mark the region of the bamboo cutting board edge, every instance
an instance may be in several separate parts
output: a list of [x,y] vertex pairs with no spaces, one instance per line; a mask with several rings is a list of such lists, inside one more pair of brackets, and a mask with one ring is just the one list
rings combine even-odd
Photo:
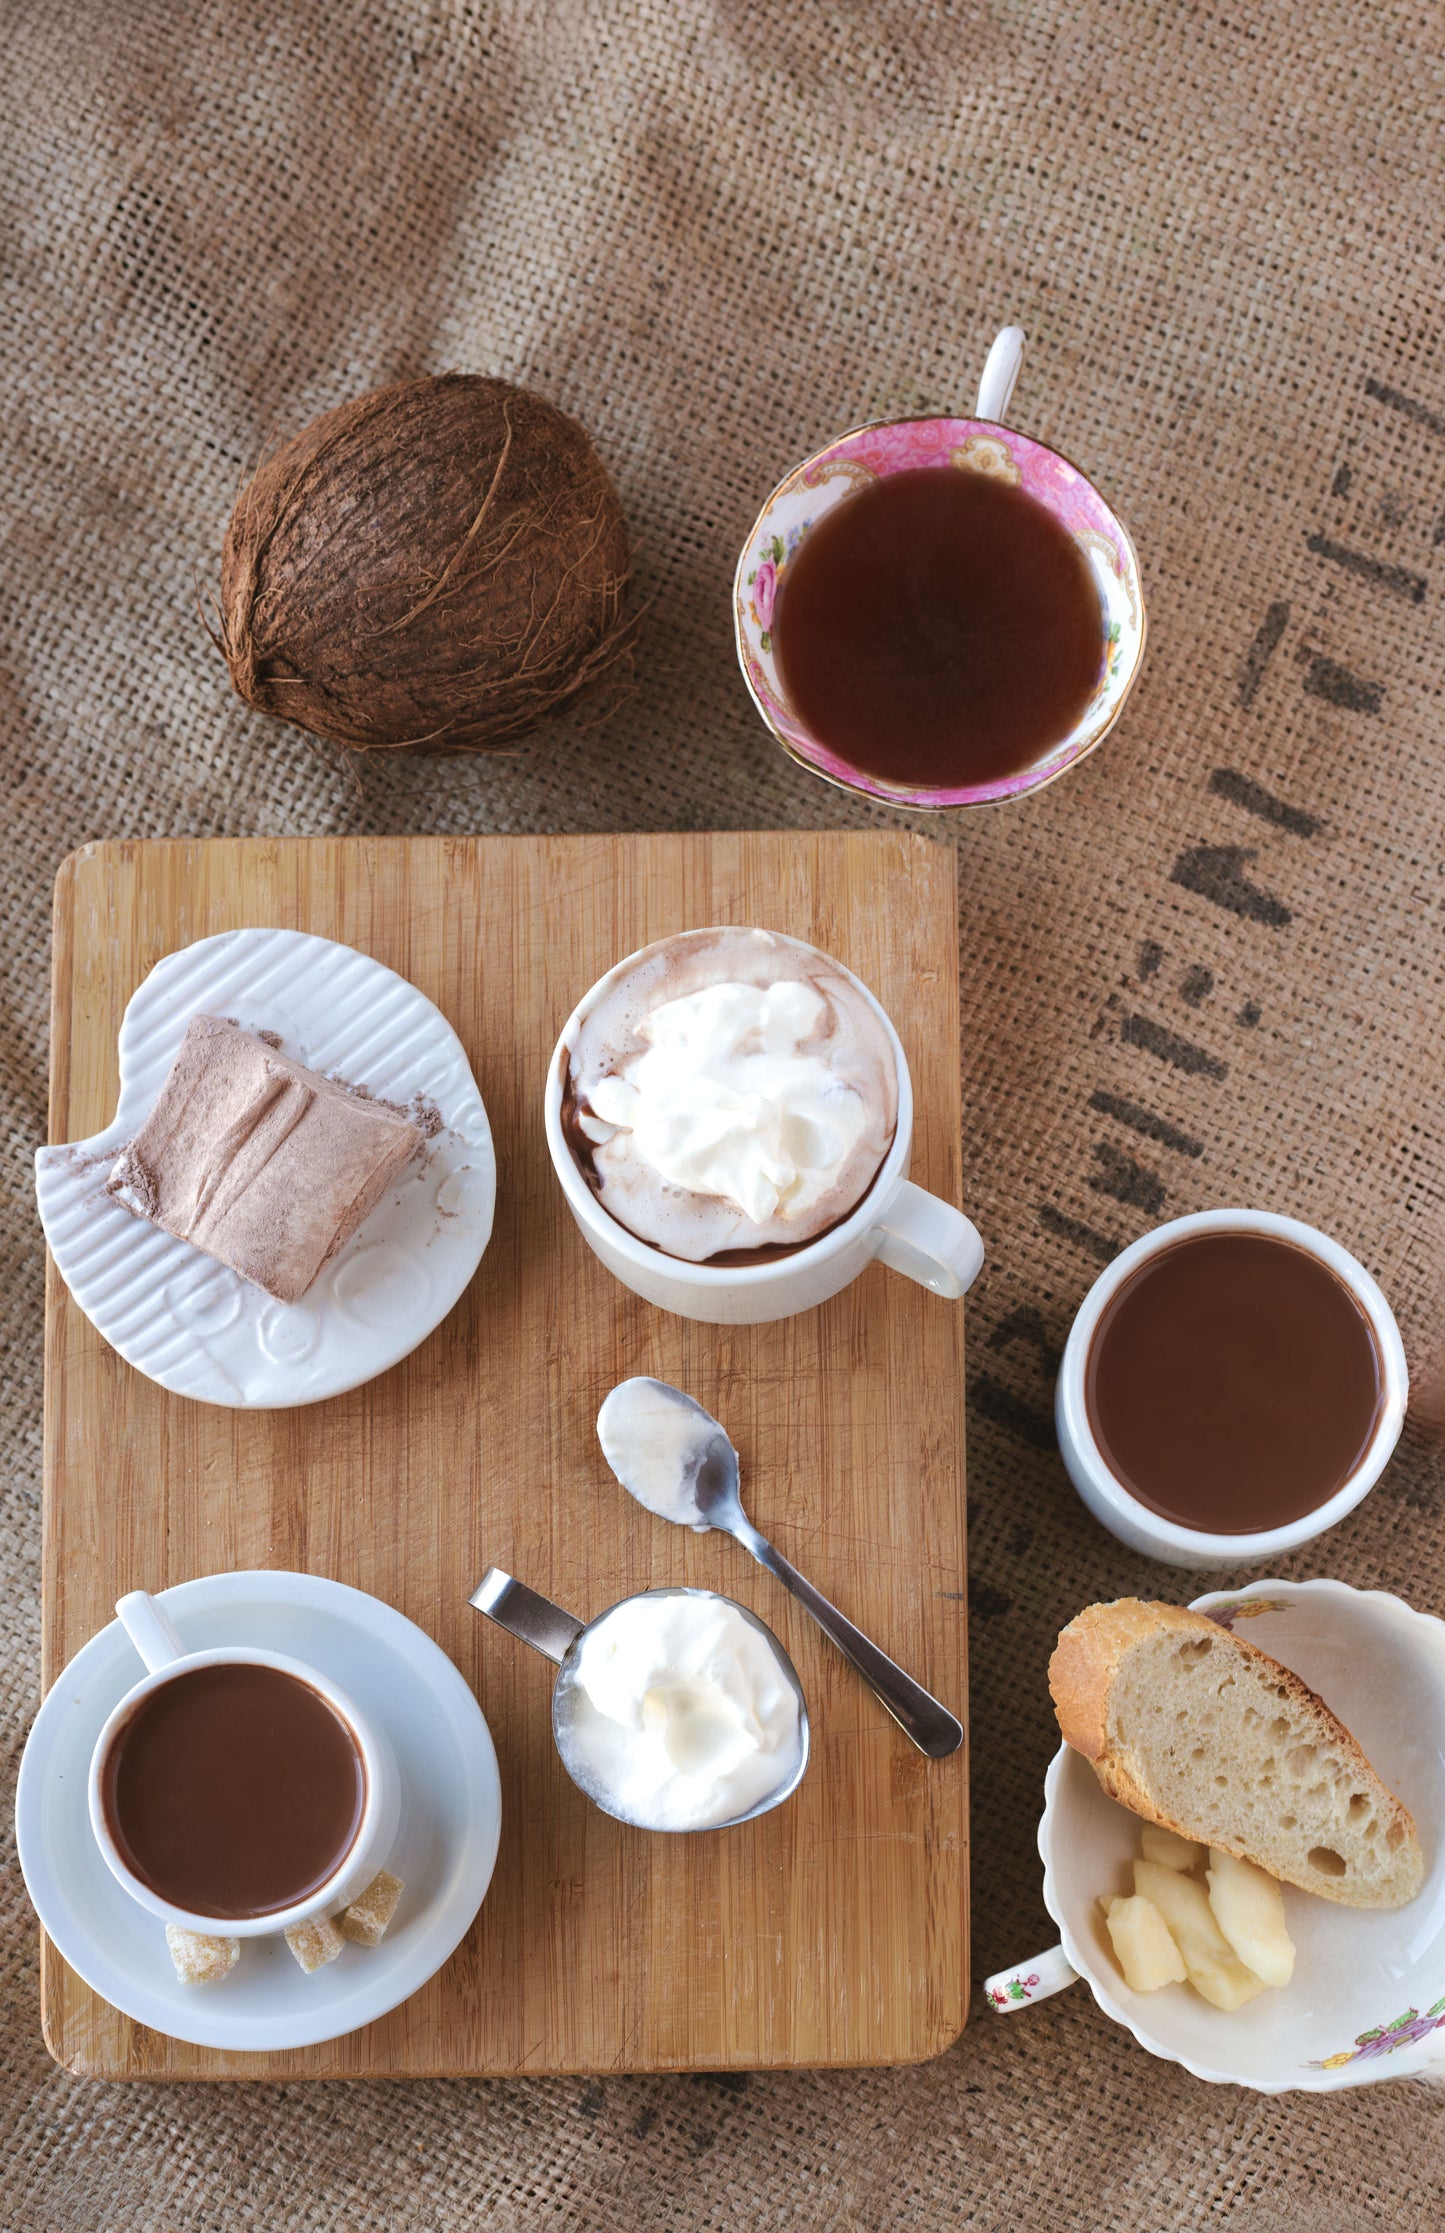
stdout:
[[[628,945],[704,920],[761,920],[835,950],[877,988],[902,1030],[919,1100],[913,1176],[953,1199],[958,1195],[959,1101],[956,916],[953,851],[901,833],[722,833],[704,836],[612,839],[169,840],[87,846],[63,863],[56,883],[56,936],[51,1067],[53,1137],[73,1136],[107,1119],[114,1100],[114,1024],[128,991],[157,957],[188,939],[247,920],[283,920],[361,945],[409,976],[414,916],[440,919],[445,944],[451,883],[469,872],[480,891],[489,879],[554,925],[558,889],[605,915],[609,929],[580,978],[575,961],[563,975],[567,998],[553,991],[541,1033],[547,1048],[576,991]],[[433,1988],[365,2032],[323,2048],[264,2058],[189,2050],[126,2022],[87,1991],[43,1940],[42,1989],[47,2046],[64,2067],[81,2074],[154,2078],[505,2074],[640,2069],[828,2067],[918,2061],[944,2050],[960,2033],[968,2007],[966,1766],[962,1756],[932,1776],[957,1780],[947,1804],[929,1802],[925,1870],[933,1895],[920,1921],[928,1958],[913,1982],[923,2003],[904,2034],[874,1977],[874,2006],[844,2025],[827,1992],[799,1980],[795,2007],[772,2043],[727,2020],[747,2007],[747,1978],[732,1978],[728,2008],[719,1999],[720,1972],[698,1971],[696,2004],[708,2008],[708,2041],[655,2038],[643,2049],[625,2039],[604,2059],[594,2050],[517,2056],[473,2043],[471,2052],[435,2051],[405,2018]],[[933,1498],[934,1512],[957,1506],[952,1543],[942,1545],[955,1618],[950,1649],[935,1605],[926,1608],[940,1662],[914,1661],[954,1705],[965,1705],[965,1618],[963,1610],[962,1310],[927,1298],[879,1268],[811,1319],[839,1318],[827,1337],[866,1377],[883,1335],[894,1359],[914,1360],[918,1345],[897,1321],[923,1311],[927,1358],[947,1362],[951,1399],[930,1422],[931,1472],[947,1477],[953,1497]],[[134,1378],[79,1318],[52,1266],[47,1279],[45,1574],[46,1682],[104,1618],[93,1577],[66,1573],[61,1506],[65,1390],[90,1337],[85,1369],[120,1396]],[[804,1319],[780,1329],[692,1329],[684,1348],[703,1335],[715,1348],[734,1403],[763,1377],[746,1369],[760,1337],[772,1334],[782,1351],[810,1348]],[[101,998],[81,948],[82,885],[91,893],[90,923],[128,922],[141,950]],[[632,1323],[616,1334],[630,1349],[626,1369],[667,1370],[652,1312],[621,1293],[583,1251],[583,1271]],[[500,1052],[458,1015],[436,978],[434,959],[420,966],[420,982],[461,1030],[495,1120],[504,1094],[494,1082]],[[807,1656],[775,1602],[755,1595],[732,1563],[709,1581],[763,1610],[801,1664]],[[854,1747],[856,1774],[877,1731],[845,1696],[845,1714],[830,1716],[842,1749]],[[338,1567],[313,1549],[310,1556],[218,1556],[165,1576],[168,1581],[238,1563]],[[384,937],[388,893],[424,870],[434,879],[426,909],[409,899]],[[804,1667],[818,1737],[818,1683],[835,1692],[836,1672],[823,1663],[819,1679]],[[629,1588],[695,1576],[660,1572],[654,1544],[650,1572],[626,1576]],[[778,1527],[784,1543],[807,1563],[811,1531]],[[789,1398],[800,1394],[796,1359],[779,1376]],[[67,1618],[66,1579],[90,1607]],[[555,1218],[554,1179],[545,1167],[543,1213]],[[200,1410],[145,1386],[147,1395],[184,1413]],[[849,1981],[855,2007],[867,1998],[867,1977]],[[483,1696],[495,1731],[491,1663]],[[228,876],[243,868],[244,895],[226,889]],[[910,1656],[895,1625],[888,1638],[901,1657]],[[383,2032],[379,2057],[357,2048]],[[448,1332],[443,1327],[416,1355],[423,1359]],[[920,1045],[916,1009],[934,1040]],[[473,1938],[499,1898],[495,1884]],[[465,1297],[452,1319],[475,1317]],[[410,1376],[405,1364],[375,1388]],[[338,1577],[369,1586],[354,1570],[342,1568]],[[577,1244],[563,1218],[561,1248]],[[837,1588],[855,1615],[867,1607]],[[439,1636],[467,1673],[469,1659]],[[886,1380],[872,1389],[876,1401],[890,1392]],[[462,1964],[470,1939],[442,1976]],[[397,1591],[379,1587],[375,1593],[400,1603]],[[846,1409],[849,1398],[839,1387],[832,1400]],[[357,925],[371,910],[370,936]],[[502,1184],[512,1184],[505,1150]],[[903,1761],[905,1786],[916,1764]],[[837,1355],[823,1375],[837,1377]]]

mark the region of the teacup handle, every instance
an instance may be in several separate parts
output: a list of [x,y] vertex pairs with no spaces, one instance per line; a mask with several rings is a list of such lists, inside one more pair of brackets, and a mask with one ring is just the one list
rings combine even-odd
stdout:
[[996,1973],[985,1980],[985,1991],[991,2006],[997,2013],[1010,2013],[1035,2003],[1078,1981],[1078,1973],[1068,1961],[1061,1946],[1056,1945],[1028,1962]]
[[116,1615],[149,1673],[156,1673],[185,1656],[187,1649],[166,1612],[150,1594],[144,1591],[135,1591],[124,1596],[115,1606]]
[[523,1585],[501,1569],[491,1567],[468,1599],[473,1607],[559,1666],[585,1625],[551,1601]]
[[1007,326],[997,334],[988,353],[980,380],[975,416],[979,419],[995,423],[1004,423],[1022,364],[1026,337],[1019,326]]
[[984,1243],[973,1223],[957,1209],[905,1179],[888,1208],[875,1225],[878,1259],[946,1299],[958,1299],[967,1291],[984,1262]]

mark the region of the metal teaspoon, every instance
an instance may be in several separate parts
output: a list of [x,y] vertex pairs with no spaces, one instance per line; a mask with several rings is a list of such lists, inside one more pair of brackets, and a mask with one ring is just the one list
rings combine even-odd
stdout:
[[624,1488],[657,1515],[702,1531],[710,1528],[731,1534],[798,1599],[865,1680],[910,1739],[930,1758],[943,1759],[962,1745],[964,1731],[959,1721],[832,1605],[753,1525],[742,1507],[738,1455],[721,1424],[689,1395],[659,1380],[641,1376],[619,1384],[604,1402],[598,1418],[598,1434],[606,1460]]

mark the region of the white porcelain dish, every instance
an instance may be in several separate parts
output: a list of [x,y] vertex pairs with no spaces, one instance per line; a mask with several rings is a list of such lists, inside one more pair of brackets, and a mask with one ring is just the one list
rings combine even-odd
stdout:
[[1401,1910],[1374,1912],[1347,1909],[1285,1886],[1286,1916],[1298,1952],[1292,1981],[1231,2014],[1216,2010],[1183,1984],[1142,1996],[1127,1988],[1114,1960],[1098,1900],[1129,1887],[1129,1866],[1138,1848],[1138,1819],[1105,1795],[1086,1759],[1063,1746],[1049,1767],[1039,1838],[1046,1904],[1060,1930],[1062,1946],[986,1980],[988,1997],[999,2010],[1021,2009],[1083,1976],[1104,2012],[1127,2027],[1142,2047],[1206,2080],[1273,2094],[1294,2090],[1326,2092],[1395,2077],[1445,2074],[1445,1622],[1414,1610],[1394,1596],[1324,1579],[1298,1583],[1267,1580],[1194,1600],[1198,1611],[1228,1610],[1242,1634],[1301,1675],[1344,1720],[1386,1783],[1410,1807],[1424,1844],[1428,1873],[1421,1894]]
[[496,1756],[484,1716],[468,1684],[438,1645],[396,1610],[346,1585],[301,1573],[254,1571],[209,1576],[157,1594],[188,1650],[261,1648],[297,1657],[329,1677],[388,1738],[401,1781],[399,1826],[386,1864],[406,1885],[395,1917],[379,1947],[348,1945],[336,1960],[306,1976],[280,1936],[246,1939],[236,1969],[212,1985],[183,1985],[174,1975],[161,1919],[144,1909],[112,1875],[90,1828],[88,1766],[105,1719],[136,1680],[137,1653],[117,1620],[85,1645],[50,1689],[30,1733],[20,1770],[16,1810],[17,1841],[24,1880],[42,1924],[63,1957],[84,1981],[125,2015],[170,2036],[204,2047],[262,2053],[312,2045],[344,2035],[382,2016],[418,1990],[450,1956],[474,1920],[493,1874],[500,1834],[501,1798]]
[[[93,1138],[36,1152],[39,1212],[55,1262],[76,1302],[107,1341],[134,1367],[176,1394],[235,1408],[283,1408],[335,1396],[369,1381],[408,1355],[450,1311],[474,1275],[491,1234],[497,1171],[488,1117],[461,1042],[435,1005],[395,972],[344,944],[286,929],[249,928],[208,937],[161,960],[126,1007],[119,1038],[120,1095],[113,1123]],[[200,1012],[230,1015],[246,1027],[279,1032],[285,1052],[325,1075],[338,1076],[383,1098],[436,1110],[440,1129],[299,1303],[285,1307],[226,1267],[130,1213],[104,1193],[109,1168],[156,1100],[191,1017]]]

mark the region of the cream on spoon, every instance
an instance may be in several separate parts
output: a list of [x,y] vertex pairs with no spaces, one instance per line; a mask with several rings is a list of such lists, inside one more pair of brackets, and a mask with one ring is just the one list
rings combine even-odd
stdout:
[[713,1524],[700,1512],[694,1492],[698,1476],[714,1438],[723,1431],[705,1409],[667,1383],[641,1376],[620,1383],[604,1401],[597,1419],[597,1434],[607,1463],[624,1487],[647,1509],[663,1519],[704,1532]]

